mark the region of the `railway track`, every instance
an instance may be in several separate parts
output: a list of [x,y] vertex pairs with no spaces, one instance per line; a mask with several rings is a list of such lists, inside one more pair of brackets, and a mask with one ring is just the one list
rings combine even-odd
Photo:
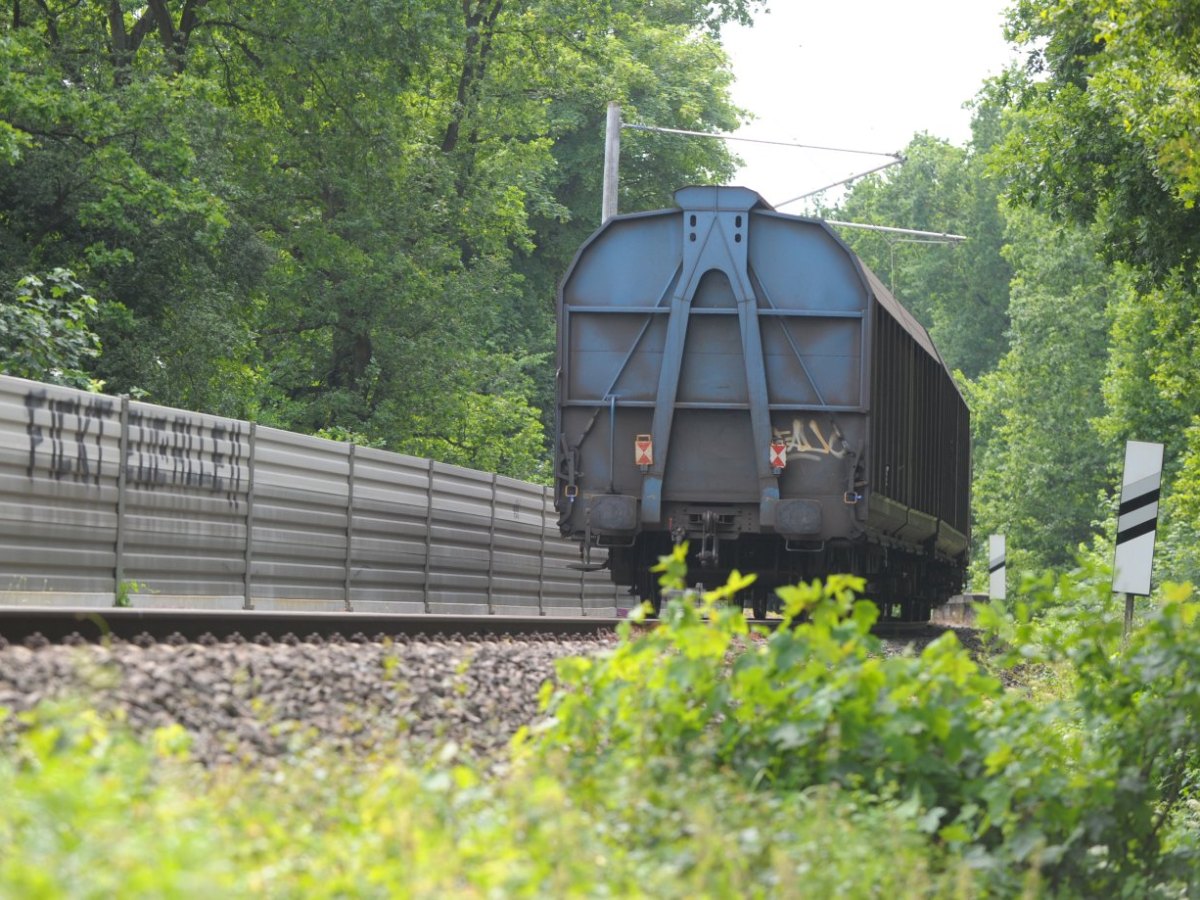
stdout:
[[[68,634],[53,642],[32,635],[25,641],[0,640],[0,711],[0,752],[24,726],[23,713],[88,710],[148,738],[159,728],[180,725],[189,733],[191,757],[205,766],[244,765],[272,767],[316,751],[359,757],[404,753],[419,762],[451,743],[474,755],[501,756],[515,730],[538,719],[540,687],[554,676],[558,659],[600,651],[611,643],[607,635],[549,635],[544,631],[523,636],[395,634],[395,640],[377,641],[346,629],[344,637],[318,635],[309,619],[298,639],[266,637],[263,621],[218,641],[193,632],[188,639],[150,637],[145,627],[187,625],[159,614],[151,624],[118,610],[112,618],[119,628],[141,628],[130,640],[82,643]],[[49,629],[47,616],[24,616],[24,626]],[[83,635],[81,623],[59,615],[56,622]],[[191,617],[195,628],[219,629],[208,617]]]
[[59,643],[72,636],[91,642],[107,639],[134,640],[142,637],[161,642],[178,635],[191,642],[207,636],[220,642],[234,638],[282,640],[290,636],[304,641],[312,637],[326,639],[336,636],[357,640],[423,636],[431,638],[456,635],[585,637],[613,631],[620,619],[593,617],[410,615],[360,613],[155,609],[17,607],[0,609],[0,636],[11,643],[23,643],[38,634],[49,643]]
[[[359,756],[404,747],[418,758],[449,740],[475,755],[502,755],[514,731],[539,717],[538,695],[562,657],[599,653],[611,646],[619,619],[476,616],[400,616],[193,610],[8,608],[0,610],[0,707],[15,713],[29,712],[45,701],[72,703],[112,715],[140,734],[178,722],[191,736],[193,758],[209,767],[248,762],[269,767],[316,746]],[[935,638],[943,629],[906,625],[879,629],[889,655]],[[21,716],[0,716],[0,747],[20,726]]]
[[[594,636],[614,632],[622,619],[607,617],[578,617],[451,615],[405,615],[358,613],[102,608],[14,607],[0,609],[0,636],[9,643],[18,644],[39,639],[51,644],[77,640],[96,642],[107,639],[133,641],[265,640],[351,639],[359,641],[417,637],[436,638],[456,635],[529,637],[539,635],[558,638]],[[884,623],[878,624],[874,633],[885,639],[931,639],[946,630],[946,626],[924,623]],[[779,625],[779,619],[751,620],[771,628]]]

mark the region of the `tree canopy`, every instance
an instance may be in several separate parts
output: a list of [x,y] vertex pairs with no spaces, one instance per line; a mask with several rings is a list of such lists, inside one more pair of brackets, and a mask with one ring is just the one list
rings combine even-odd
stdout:
[[[428,0],[361,0],[315,5],[286,0],[155,0],[147,5],[91,0],[4,0],[0,41],[0,369],[105,390],[527,477],[544,477],[553,380],[553,300],[556,281],[599,217],[605,104],[621,101],[627,119],[700,131],[732,131],[742,114],[730,101],[731,69],[718,41],[724,24],[749,21],[766,6],[761,0]],[[1200,55],[1200,0],[1017,0],[1007,28],[1024,61],[981,89],[967,147],[916,134],[903,167],[858,182],[835,211],[840,219],[967,235],[963,245],[922,245],[855,231],[844,236],[929,328],[947,363],[959,372],[975,415],[976,536],[1004,530],[1031,565],[1065,565],[1077,546],[1106,540],[1121,446],[1128,437],[1167,443],[1163,558],[1176,578],[1200,575],[1200,377]],[[723,143],[631,131],[623,139],[621,209],[665,207],[680,184],[728,181],[736,165]]]
[[963,149],[921,134],[907,147],[905,166],[857,183],[836,212],[846,220],[968,235],[967,243],[951,248],[886,241],[871,233],[847,232],[844,236],[929,328],[949,366],[960,370],[973,415],[976,569],[988,533],[1007,533],[1014,570],[1069,566],[1082,546],[1110,557],[1122,447],[1126,439],[1163,441],[1168,449],[1158,572],[1165,579],[1200,576],[1200,382],[1194,365],[1200,357],[1200,220],[1196,204],[1200,154],[1200,6],[1169,0],[1134,4],[1115,0],[1022,0],[1010,10],[1009,36],[1023,52],[1022,63],[984,86],[974,106],[973,140]]
[[[0,44],[0,285],[65,269],[97,303],[92,325],[104,351],[84,367],[107,391],[144,393],[158,402],[245,417],[288,428],[339,435],[395,449],[534,478],[542,469],[542,412],[552,394],[553,282],[598,216],[604,106],[612,98],[644,117],[690,129],[727,129],[739,120],[727,94],[731,75],[717,39],[723,23],[750,20],[758,0],[673,0],[648,6],[622,0],[451,0],[324,3],[161,0],[148,4],[8,1]],[[623,203],[664,203],[680,182],[720,180],[733,169],[729,153],[715,141],[643,152],[631,140]]]
[[1008,196],[1072,226],[1099,230],[1098,252],[1132,283],[1109,306],[1108,368],[1103,383],[1106,407],[1096,426],[1112,446],[1129,438],[1163,441],[1167,451],[1165,555],[1176,577],[1200,574],[1200,554],[1195,549],[1200,511],[1200,382],[1195,369],[1200,347],[1200,139],[1200,6],[1194,0],[1023,0],[1010,11],[1009,35],[1026,50],[1026,65],[993,84],[990,91],[1007,105],[1009,129],[993,168],[1006,181]]
[[1021,0],[1011,9],[1007,32],[1027,53],[1024,67],[1012,71],[991,88],[1012,110],[1003,160],[1011,197],[1077,223],[1096,221],[1103,225],[1105,250],[1111,258],[1133,263],[1158,282],[1182,267],[1193,279],[1200,245],[1200,153],[1197,148],[1200,131],[1200,4],[1192,0]]

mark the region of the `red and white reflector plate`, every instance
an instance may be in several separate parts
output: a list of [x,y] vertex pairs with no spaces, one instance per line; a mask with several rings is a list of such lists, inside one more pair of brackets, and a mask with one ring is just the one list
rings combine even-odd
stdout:
[[642,434],[636,436],[635,443],[635,464],[639,466],[649,466],[653,465],[653,445],[651,435]]
[[771,442],[769,452],[770,464],[771,468],[780,469],[785,468],[787,463],[786,448],[786,444],[782,442]]

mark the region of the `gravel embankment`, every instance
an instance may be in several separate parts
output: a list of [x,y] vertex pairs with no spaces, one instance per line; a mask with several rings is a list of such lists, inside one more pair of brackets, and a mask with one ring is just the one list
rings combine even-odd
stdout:
[[562,656],[595,653],[612,639],[568,640],[446,640],[405,643],[162,643],[145,646],[120,641],[109,646],[0,646],[0,705],[18,713],[50,698],[72,699],[104,712],[122,714],[134,730],[142,732],[177,721],[193,735],[192,754],[208,766],[238,761],[266,763],[314,747],[358,753],[394,747],[396,738],[416,752],[452,741],[467,750],[486,755],[502,748],[518,727],[536,720],[538,688],[554,675],[554,661]]
[[[122,717],[137,733],[178,722],[193,735],[192,755],[206,765],[242,762],[267,765],[314,747],[355,754],[392,750],[398,743],[419,756],[451,741],[469,752],[487,756],[503,748],[517,728],[537,720],[539,687],[554,676],[555,661],[563,656],[589,654],[611,645],[614,637],[588,639],[418,640],[403,643],[363,642],[163,643],[128,643],[30,646],[0,644],[0,706],[19,713],[45,700],[66,700]],[[919,652],[932,637],[884,641],[884,653]],[[972,629],[957,628],[960,640],[975,653],[980,639]],[[0,745],[5,731],[19,726],[14,716],[0,726]]]

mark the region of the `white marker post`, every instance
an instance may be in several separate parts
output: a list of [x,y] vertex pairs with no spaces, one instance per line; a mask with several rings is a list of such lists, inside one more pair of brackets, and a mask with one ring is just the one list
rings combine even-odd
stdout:
[[1134,595],[1146,596],[1150,593],[1164,446],[1160,443],[1127,441],[1117,528],[1112,591],[1125,593],[1125,636],[1132,629]]
[[988,563],[989,575],[989,598],[993,600],[1006,600],[1006,537],[1002,535],[990,535]]

